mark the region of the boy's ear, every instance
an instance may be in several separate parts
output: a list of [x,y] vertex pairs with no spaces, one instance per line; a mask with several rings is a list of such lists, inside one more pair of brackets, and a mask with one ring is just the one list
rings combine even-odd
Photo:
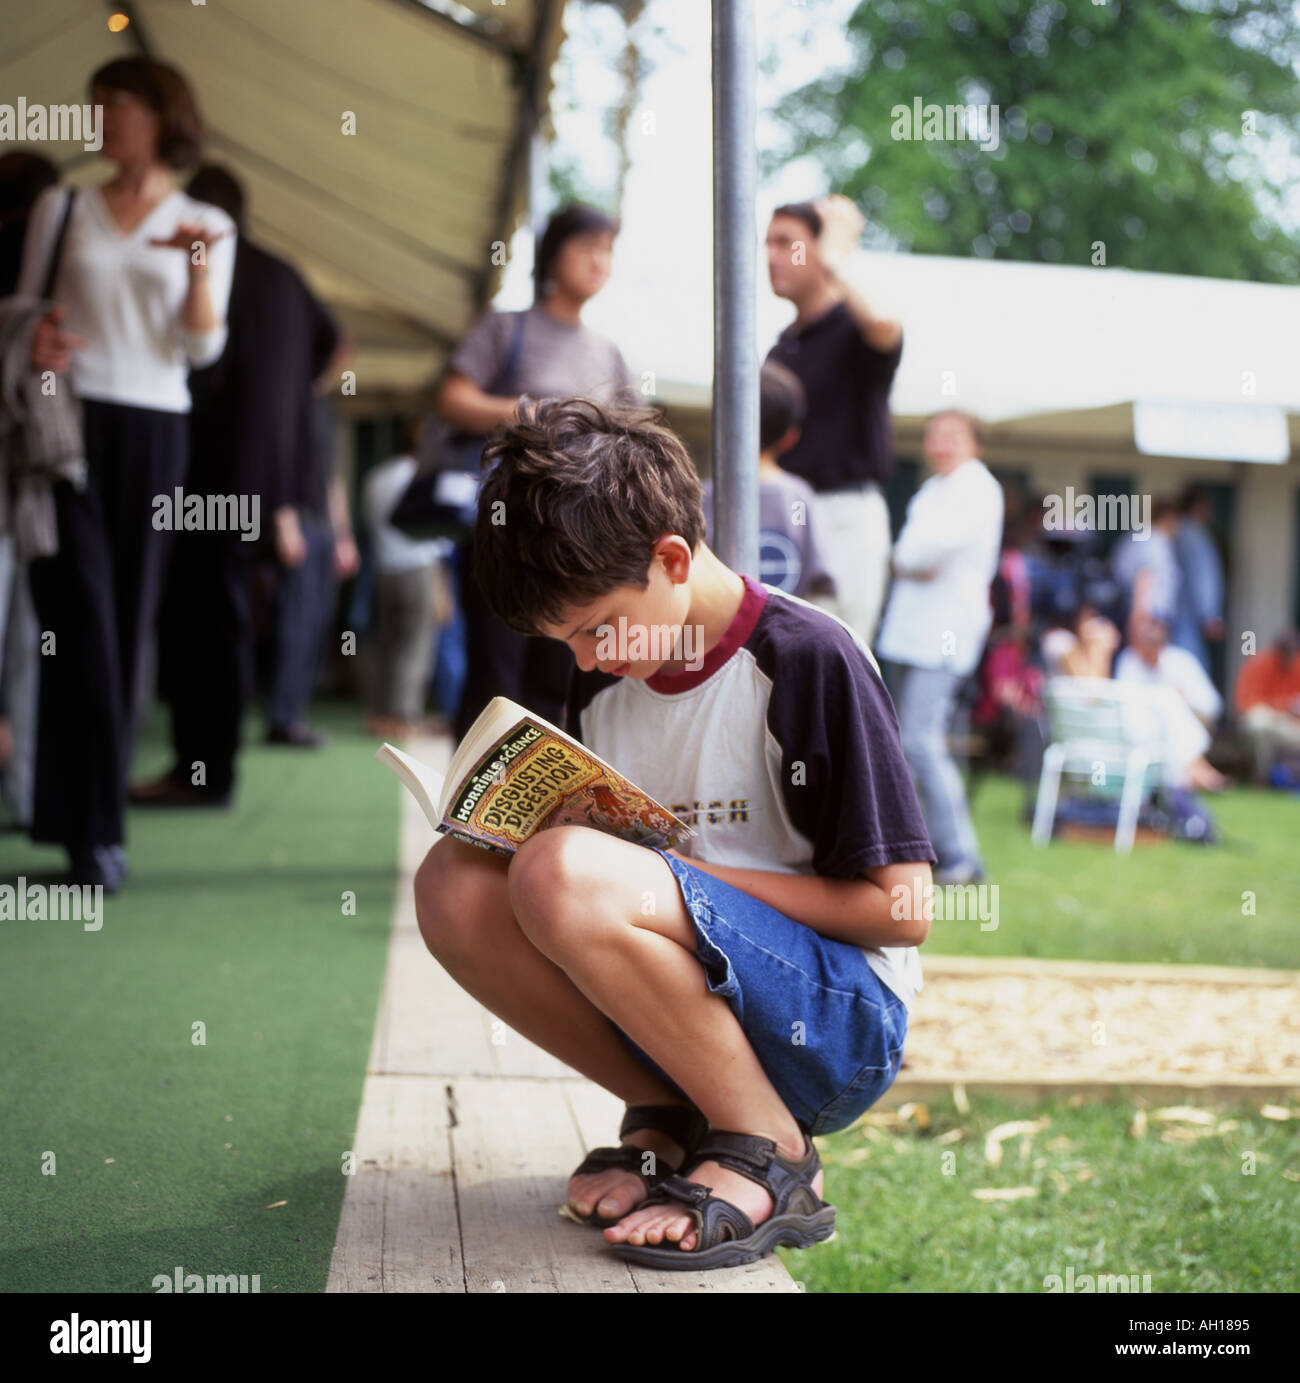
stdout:
[[797,445],[801,435],[801,430],[797,427],[790,427],[778,443],[776,448],[777,454],[783,454]]

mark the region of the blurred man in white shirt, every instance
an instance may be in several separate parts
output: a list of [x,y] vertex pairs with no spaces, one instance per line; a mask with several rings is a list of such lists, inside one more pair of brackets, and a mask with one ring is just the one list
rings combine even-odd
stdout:
[[892,556],[893,585],[876,651],[883,661],[898,710],[904,750],[916,780],[931,839],[940,861],[933,878],[939,883],[966,883],[983,878],[983,868],[960,774],[946,743],[960,685],[977,667],[991,623],[990,586],[998,565],[1003,517],[1002,488],[978,457],[978,424],[966,414],[953,411],[935,415],[927,426],[923,447],[933,473],[913,496]]
[[1223,709],[1222,699],[1194,654],[1169,643],[1169,626],[1160,620],[1144,618],[1133,628],[1133,642],[1116,657],[1113,674],[1116,680],[1144,685],[1154,690],[1149,716],[1151,740],[1158,746],[1168,784],[1196,790],[1222,791],[1230,782],[1203,757],[1211,744],[1211,732]]

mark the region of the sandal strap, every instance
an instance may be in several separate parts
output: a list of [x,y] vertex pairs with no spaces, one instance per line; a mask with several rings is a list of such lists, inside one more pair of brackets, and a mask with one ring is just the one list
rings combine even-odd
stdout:
[[[627,1109],[619,1130],[619,1138],[642,1129],[653,1129],[664,1133],[682,1146],[687,1160],[708,1128],[707,1121],[699,1110],[692,1106],[635,1106]],[[600,1147],[592,1150],[571,1176],[604,1171],[613,1168],[630,1171],[640,1176],[648,1191],[667,1173],[657,1170],[659,1160],[647,1151],[626,1143],[616,1147]],[[646,1157],[651,1156],[656,1170],[648,1173],[643,1170]]]
[[714,1162],[762,1186],[773,1199],[773,1216],[788,1214],[815,1215],[823,1203],[812,1188],[812,1181],[821,1167],[820,1157],[811,1139],[805,1134],[805,1156],[797,1160],[788,1159],[780,1153],[774,1141],[754,1135],[721,1130],[711,1130],[697,1146],[688,1163],[680,1169],[682,1176],[688,1176],[703,1162]]
[[711,1186],[689,1180],[688,1175],[706,1162],[715,1162],[763,1186],[773,1198],[772,1218],[783,1215],[814,1216],[825,1207],[810,1184],[822,1165],[815,1146],[805,1132],[805,1156],[796,1162],[781,1155],[773,1140],[724,1130],[710,1130],[681,1171],[665,1178],[648,1193],[640,1208],[674,1202],[681,1204],[696,1222],[697,1243],[692,1255],[726,1242],[747,1240],[759,1231],[742,1209],[714,1195]]
[[678,1173],[667,1177],[651,1190],[638,1209],[657,1204],[680,1203],[696,1222],[697,1243],[693,1254],[730,1240],[745,1240],[757,1232],[754,1224],[745,1212],[731,1203],[713,1195],[710,1187],[687,1180]]
[[653,1185],[659,1174],[643,1172],[643,1159],[648,1155],[642,1150],[630,1145],[622,1145],[618,1147],[600,1147],[592,1150],[579,1167],[575,1169],[571,1176],[600,1172],[614,1168],[629,1171],[641,1177],[647,1188]]
[[685,1156],[689,1157],[695,1146],[708,1130],[708,1122],[696,1107],[679,1105],[661,1106],[628,1106],[618,1132],[620,1139],[636,1131],[651,1129],[664,1134],[683,1147]]

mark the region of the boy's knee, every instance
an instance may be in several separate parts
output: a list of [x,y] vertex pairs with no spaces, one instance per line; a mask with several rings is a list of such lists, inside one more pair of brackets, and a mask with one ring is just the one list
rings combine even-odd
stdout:
[[473,914],[472,895],[473,889],[459,843],[448,837],[440,837],[417,868],[413,881],[417,923],[427,948],[435,954],[449,949],[466,923],[472,923]]
[[511,902],[519,919],[542,924],[547,918],[568,916],[579,899],[590,900],[607,868],[608,837],[593,829],[577,825],[549,828],[524,843],[511,863],[508,880]]

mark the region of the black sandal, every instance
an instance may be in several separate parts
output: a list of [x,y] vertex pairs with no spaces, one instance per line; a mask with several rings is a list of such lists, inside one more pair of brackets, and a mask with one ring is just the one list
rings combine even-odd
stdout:
[[[622,1243],[609,1246],[620,1258],[641,1265],[670,1270],[701,1270],[735,1266],[759,1260],[778,1246],[806,1248],[833,1235],[836,1210],[817,1196],[811,1185],[822,1164],[814,1144],[805,1131],[805,1155],[794,1161],[780,1154],[774,1141],[754,1135],[712,1129],[680,1172],[663,1178],[637,1209],[679,1201],[696,1222],[697,1247],[689,1252],[669,1242],[659,1246]],[[772,1216],[756,1226],[740,1208],[713,1195],[711,1187],[687,1180],[687,1174],[706,1161],[713,1161],[763,1186],[774,1199]]]
[[[643,1129],[652,1129],[665,1134],[684,1148],[683,1167],[691,1157],[696,1146],[708,1131],[708,1124],[702,1113],[693,1106],[628,1106],[619,1130],[619,1138]],[[617,1168],[639,1175],[648,1193],[668,1176],[669,1172],[646,1173],[642,1169],[646,1151],[632,1145],[624,1144],[618,1147],[602,1147],[593,1150],[570,1177]],[[600,1216],[595,1208],[587,1215],[582,1215],[569,1203],[562,1211],[567,1217],[586,1225],[603,1228],[616,1224],[623,1217],[607,1218]]]

